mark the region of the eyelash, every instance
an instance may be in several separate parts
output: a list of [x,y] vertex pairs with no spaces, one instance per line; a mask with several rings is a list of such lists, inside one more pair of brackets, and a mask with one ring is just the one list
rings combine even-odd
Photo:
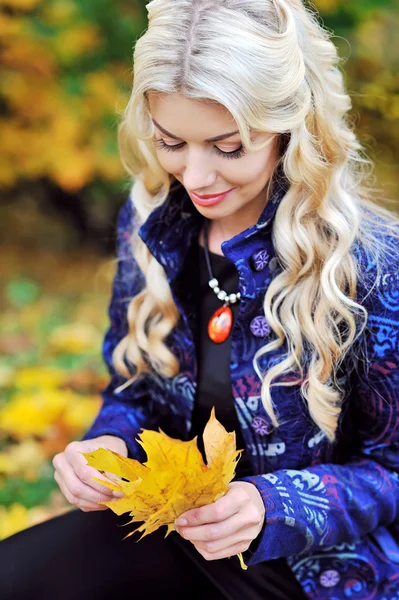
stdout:
[[[216,146],[214,146],[215,151],[221,156],[225,158],[231,158],[229,159],[237,158],[241,158],[246,152],[246,151],[242,144],[239,148],[231,152],[225,152],[221,150]],[[175,151],[180,149],[184,146],[184,142],[173,146],[166,144],[163,139],[155,139],[154,142],[156,146],[163,150],[170,151]]]

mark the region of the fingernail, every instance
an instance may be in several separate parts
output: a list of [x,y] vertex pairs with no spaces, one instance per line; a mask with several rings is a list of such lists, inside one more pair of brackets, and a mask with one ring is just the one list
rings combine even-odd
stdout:
[[113,496],[116,497],[120,498],[124,496],[124,494],[120,492],[116,491],[113,491]]
[[186,526],[188,523],[187,519],[183,518],[178,518],[175,522],[176,525],[179,526]]

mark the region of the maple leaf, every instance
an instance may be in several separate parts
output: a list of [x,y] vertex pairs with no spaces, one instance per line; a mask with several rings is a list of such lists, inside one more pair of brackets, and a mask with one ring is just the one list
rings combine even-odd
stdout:
[[[91,452],[83,453],[90,466],[115,476],[112,482],[93,478],[113,490],[123,493],[122,498],[100,503],[108,507],[119,516],[129,511],[131,519],[126,525],[136,522],[143,522],[141,526],[129,533],[123,540],[137,532],[142,532],[140,539],[156,530],[163,525],[167,526],[166,536],[175,529],[174,522],[183,512],[213,503],[228,491],[228,485],[235,475],[236,464],[243,450],[236,450],[236,439],[235,432],[227,432],[217,419],[213,406],[210,418],[204,429],[203,436],[206,464],[197,445],[197,436],[189,441],[183,441],[169,437],[161,429],[157,431],[142,429],[137,441],[146,452],[147,462],[141,463],[134,459],[126,458],[111,450],[101,448]],[[242,568],[246,569],[242,556],[238,554]]]

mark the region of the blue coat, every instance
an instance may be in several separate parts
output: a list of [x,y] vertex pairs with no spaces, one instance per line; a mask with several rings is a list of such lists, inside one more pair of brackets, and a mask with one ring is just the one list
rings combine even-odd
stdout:
[[[277,386],[271,391],[282,425],[277,429],[273,427],[260,401],[261,385],[251,362],[256,350],[265,345],[269,328],[262,311],[262,303],[267,287],[280,268],[271,239],[274,215],[286,188],[280,183],[256,224],[221,245],[223,252],[238,269],[241,303],[231,340],[231,378],[235,407],[254,474],[241,479],[255,484],[263,499],[266,510],[264,528],[244,556],[248,565],[284,556],[306,593],[314,600],[339,600],[346,599],[399,600],[399,348],[399,242],[393,242],[396,247],[369,297],[360,285],[357,299],[369,310],[368,327],[349,355],[342,369],[340,381],[346,392],[336,443],[331,444],[311,420],[297,384],[291,387]],[[111,375],[109,384],[103,393],[103,407],[83,440],[110,433],[125,440],[131,457],[144,461],[146,456],[135,439],[141,428],[161,429],[173,437],[188,440],[195,395],[197,370],[193,334],[193,315],[184,314],[176,280],[193,237],[198,235],[203,220],[182,186],[176,182],[163,206],[155,209],[139,230],[139,234],[157,260],[163,265],[177,305],[181,310],[181,319],[167,340],[182,366],[177,376],[164,379],[155,374],[146,375],[118,394],[113,391],[126,380],[116,373],[111,362],[113,348],[127,332],[126,311],[130,299],[143,288],[143,277],[132,255],[129,242],[133,227],[134,209],[130,198],[121,210],[118,225],[118,265],[109,312],[111,324],[104,341],[103,353]],[[369,281],[375,281],[377,268],[366,251],[357,245],[357,256]],[[262,369],[281,359],[286,347],[263,356]]]

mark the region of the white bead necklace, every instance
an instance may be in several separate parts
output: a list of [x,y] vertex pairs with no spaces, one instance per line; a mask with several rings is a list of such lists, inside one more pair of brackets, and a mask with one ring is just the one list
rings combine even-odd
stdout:
[[205,255],[209,277],[210,277],[208,284],[218,298],[220,300],[224,302],[225,306],[228,306],[229,304],[233,304],[240,300],[241,296],[239,291],[235,293],[228,294],[225,290],[221,289],[219,282],[213,275],[210,259],[209,253],[208,242],[208,221],[205,221],[204,230],[204,243]]
[[208,282],[209,287],[213,290],[218,299],[224,303],[222,307],[216,310],[208,322],[208,335],[213,342],[218,344],[224,342],[229,336],[231,332],[233,324],[233,313],[230,304],[234,304],[240,300],[241,296],[239,292],[229,294],[224,290],[220,288],[219,281],[214,276],[212,271],[208,245],[208,221],[205,221],[204,230],[204,249],[208,272],[210,278]]

